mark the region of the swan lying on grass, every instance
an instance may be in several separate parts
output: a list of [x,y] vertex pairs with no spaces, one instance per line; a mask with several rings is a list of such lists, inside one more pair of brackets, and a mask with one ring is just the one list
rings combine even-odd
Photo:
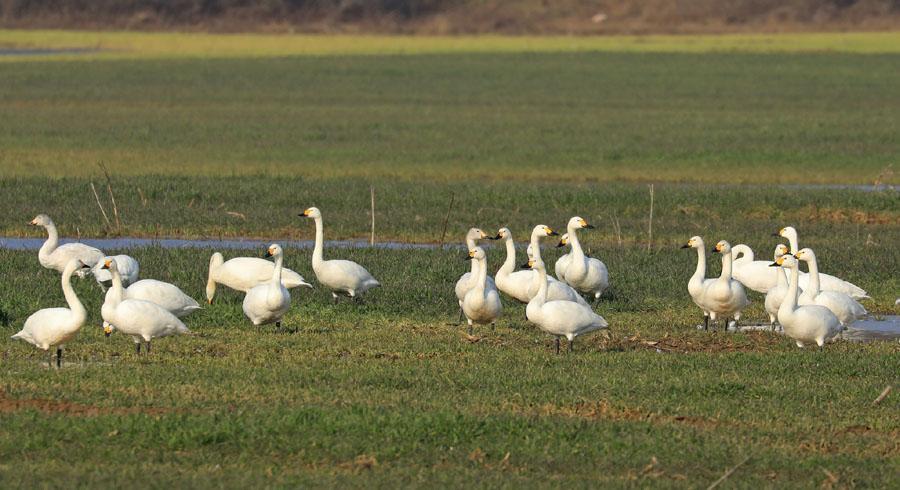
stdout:
[[[265,283],[272,277],[274,266],[272,262],[256,257],[238,257],[225,261],[221,253],[217,252],[211,256],[206,291],[207,303],[212,304],[217,288],[217,284],[221,284],[237,291],[246,292],[258,285]],[[282,270],[282,284],[289,289],[300,286],[313,287],[299,274],[287,268]]]

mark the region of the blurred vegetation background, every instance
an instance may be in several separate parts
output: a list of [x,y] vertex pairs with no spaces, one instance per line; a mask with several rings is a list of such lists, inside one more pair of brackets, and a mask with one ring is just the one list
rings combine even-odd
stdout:
[[0,0],[0,27],[164,30],[168,29],[228,32],[252,31],[271,32],[353,32],[431,34],[465,34],[488,33],[517,34],[615,34],[891,30],[900,28],[900,0],[409,0]]

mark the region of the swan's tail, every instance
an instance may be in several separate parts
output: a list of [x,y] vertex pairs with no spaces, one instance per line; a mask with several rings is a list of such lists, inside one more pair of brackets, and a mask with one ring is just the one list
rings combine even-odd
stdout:
[[379,287],[381,286],[380,282],[373,278],[370,278],[370,279],[366,281],[367,290],[368,289]]
[[216,289],[216,283],[214,279],[214,271],[224,263],[224,258],[220,252],[216,252],[210,257],[208,280],[206,287],[206,295],[208,303],[212,304]]
[[871,299],[867,292],[861,288],[849,282],[845,282],[846,286],[849,291],[849,295],[853,298],[858,300],[867,299]]

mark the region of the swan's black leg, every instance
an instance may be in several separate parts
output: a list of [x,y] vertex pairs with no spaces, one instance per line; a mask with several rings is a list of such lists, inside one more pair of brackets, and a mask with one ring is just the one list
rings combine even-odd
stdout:
[[62,360],[63,352],[61,347],[57,347],[57,360],[56,365],[57,363],[57,368],[60,368]]
[[462,307],[460,306],[459,310],[458,319],[456,323],[456,325],[460,325],[462,321],[464,313]]
[[559,355],[560,351],[560,341],[559,337],[556,337],[556,342],[555,340],[556,346],[556,354]]
[[148,354],[149,355],[151,351],[151,342],[149,341],[147,341],[146,346],[146,354]]
[[573,352],[573,349],[574,339],[568,342],[568,351],[569,353]]
[[707,315],[705,316],[704,317],[704,331],[708,331],[709,329],[709,316]]
[[135,353],[138,355],[140,355],[141,351],[141,344],[142,343],[139,342],[135,343]]

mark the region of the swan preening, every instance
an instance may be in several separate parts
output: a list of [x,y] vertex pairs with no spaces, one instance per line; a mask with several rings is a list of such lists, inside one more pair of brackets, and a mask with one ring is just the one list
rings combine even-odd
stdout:
[[146,353],[150,353],[152,339],[173,335],[190,333],[187,327],[173,314],[161,306],[152,302],[138,299],[126,299],[120,276],[117,269],[117,262],[110,259],[105,259],[102,268],[111,272],[112,286],[106,297],[101,309],[101,314],[104,321],[104,331],[107,336],[111,334],[113,326],[116,330],[132,337],[135,344],[136,352],[140,353],[142,341],[146,343]]
[[277,328],[281,328],[281,320],[290,307],[291,298],[287,288],[282,284],[283,248],[277,244],[272,244],[267,248],[266,257],[274,258],[273,274],[268,282],[255,286],[247,292],[242,304],[243,312],[254,325],[258,326],[275,322]]
[[325,260],[323,256],[324,240],[322,213],[317,207],[310,207],[298,216],[314,219],[315,225],[315,244],[312,257],[312,266],[318,282],[330,289],[336,303],[340,295],[346,295],[353,299],[357,298],[368,290],[381,285],[363,266],[348,260]]
[[71,258],[62,271],[62,287],[68,308],[48,308],[39,310],[27,318],[21,330],[10,338],[23,340],[39,348],[48,351],[52,357],[51,347],[57,347],[57,367],[61,366],[64,344],[70,340],[76,335],[87,319],[87,312],[77,296],[71,284],[71,277],[77,271],[90,267],[76,258]]
[[831,310],[824,306],[818,305],[798,306],[799,264],[796,258],[790,254],[785,254],[777,259],[771,266],[780,266],[789,269],[791,274],[788,291],[778,310],[778,320],[786,334],[794,340],[797,346],[803,348],[806,344],[815,343],[821,348],[825,342],[835,337],[841,330],[840,322]]
[[[235,290],[245,293],[254,287],[267,282],[271,279],[275,265],[271,262],[258,257],[237,257],[225,261],[221,253],[215,252],[210,259],[206,295],[208,304],[212,304],[218,284],[223,285]],[[282,271],[282,284],[289,289],[300,286],[313,287],[301,275],[285,267]]]
[[123,284],[126,287],[138,281],[140,268],[139,263],[133,258],[127,255],[117,255],[113,256],[104,257],[91,268],[91,272],[94,276],[97,282],[103,286],[110,286],[112,278],[110,272],[102,267],[104,260],[111,259],[115,261]]

